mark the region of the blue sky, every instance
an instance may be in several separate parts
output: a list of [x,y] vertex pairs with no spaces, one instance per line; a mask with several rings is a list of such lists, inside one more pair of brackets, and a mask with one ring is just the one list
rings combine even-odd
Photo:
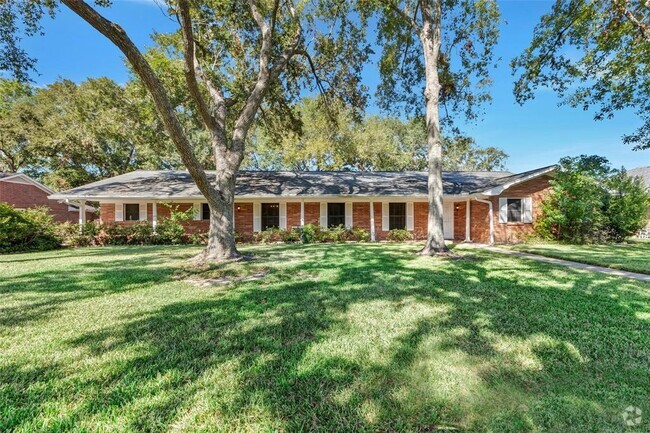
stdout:
[[[632,112],[620,112],[611,120],[597,122],[593,120],[593,113],[567,107],[558,107],[559,99],[549,90],[540,90],[535,99],[526,103],[523,107],[516,104],[512,92],[513,80],[508,62],[527,46],[539,17],[550,9],[551,1],[511,1],[500,1],[503,21],[496,55],[502,59],[493,74],[492,101],[481,120],[464,128],[464,132],[474,137],[481,146],[499,146],[510,155],[506,166],[511,171],[523,171],[554,163],[564,155],[597,154],[605,156],[616,166],[624,165],[629,168],[650,164],[650,151],[635,152],[622,143],[621,135],[632,131],[641,123]],[[79,82],[89,77],[107,76],[124,83],[128,78],[128,73],[119,51],[81,19],[63,8],[54,20],[45,20],[45,37],[35,37],[25,41],[26,48],[38,61],[39,76],[33,77],[37,84],[43,85],[63,77]],[[116,0],[114,7],[103,11],[107,17],[119,23],[140,47],[148,46],[152,30],[167,31],[176,29],[176,23],[164,15],[151,0]],[[369,65],[365,70],[366,83],[373,89],[379,78],[375,65]],[[376,107],[370,106],[368,112],[377,112]]]

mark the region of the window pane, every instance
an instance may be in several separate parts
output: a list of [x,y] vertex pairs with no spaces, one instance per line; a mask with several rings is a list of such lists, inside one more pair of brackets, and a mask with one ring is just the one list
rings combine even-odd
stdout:
[[398,229],[406,229],[406,203],[389,203],[389,230]]
[[345,226],[345,203],[328,203],[327,208],[328,212],[327,217],[328,227],[334,227],[342,225]]
[[210,209],[208,204],[207,203],[203,203],[202,206],[202,219],[205,220],[209,220],[210,218]]
[[261,219],[262,231],[270,228],[279,228],[279,203],[263,203],[261,206]]
[[507,199],[507,222],[522,222],[522,211],[521,213],[522,205],[522,199]]
[[125,204],[124,207],[124,214],[125,212],[124,219],[127,221],[138,221],[139,219],[139,204]]

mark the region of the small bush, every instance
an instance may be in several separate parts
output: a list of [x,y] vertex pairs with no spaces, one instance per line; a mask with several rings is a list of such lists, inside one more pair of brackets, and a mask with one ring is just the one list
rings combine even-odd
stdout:
[[55,223],[47,208],[36,208],[19,211],[10,205],[5,203],[0,203],[0,252],[41,251],[58,248],[61,244],[61,239],[57,232]]
[[370,232],[362,228],[355,228],[357,227],[353,228],[349,231],[349,236],[348,240],[359,242],[369,242],[370,240]]
[[409,231],[405,229],[393,229],[389,231],[386,239],[391,242],[402,242],[410,240],[413,238],[413,234]]
[[304,244],[308,244],[313,243],[319,241],[320,233],[321,232],[320,227],[312,224],[308,224],[303,226],[300,230],[300,241]]

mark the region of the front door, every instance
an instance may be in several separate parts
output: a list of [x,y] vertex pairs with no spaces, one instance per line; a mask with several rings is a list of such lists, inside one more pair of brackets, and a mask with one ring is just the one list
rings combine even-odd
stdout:
[[453,240],[454,236],[454,203],[451,201],[443,201],[443,230],[444,238]]

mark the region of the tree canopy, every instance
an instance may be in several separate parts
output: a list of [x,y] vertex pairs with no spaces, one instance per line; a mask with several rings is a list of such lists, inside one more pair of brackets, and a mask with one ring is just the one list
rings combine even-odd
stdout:
[[641,127],[623,136],[623,141],[638,150],[650,148],[650,16],[647,2],[639,0],[618,1],[614,0],[556,0],[550,13],[544,15],[536,27],[530,46],[511,62],[516,79],[514,92],[518,102],[523,103],[535,96],[535,90],[541,87],[550,87],[562,98],[564,104],[585,110],[593,110],[595,120],[611,119],[617,111],[627,109],[635,111],[643,122]]
[[[289,131],[284,134],[267,134],[263,128],[258,128],[252,138],[248,154],[242,166],[252,169],[333,170],[387,171],[416,170],[427,170],[427,139],[424,119],[420,117],[404,120],[394,117],[371,115],[358,119],[352,109],[341,105],[334,107],[327,105],[320,98],[306,98],[297,107],[298,118],[302,123],[300,132]],[[444,170],[492,170],[503,169],[507,155],[500,149],[493,147],[480,148],[471,137],[456,135],[443,138],[443,166]]]

